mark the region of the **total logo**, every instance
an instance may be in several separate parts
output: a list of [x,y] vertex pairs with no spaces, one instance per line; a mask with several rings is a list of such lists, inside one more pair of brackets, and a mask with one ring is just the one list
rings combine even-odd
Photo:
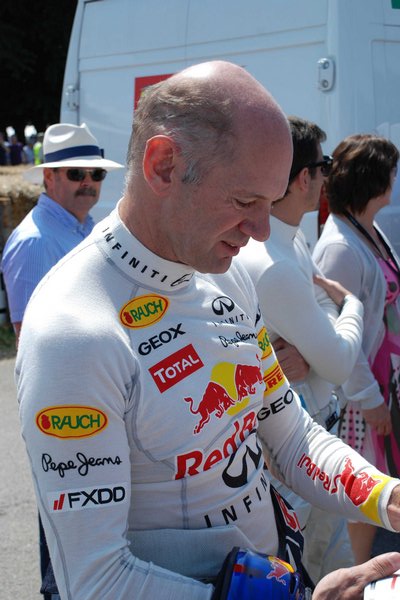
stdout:
[[148,369],[160,392],[164,392],[205,365],[203,363],[192,344],[189,344]]
[[211,374],[211,378],[196,408],[193,407],[196,403],[192,397],[185,397],[184,400],[189,404],[190,412],[194,415],[198,415],[199,419],[194,429],[194,433],[198,434],[209,421],[212,415],[220,419],[226,411],[229,415],[235,415],[244,409],[248,404],[251,396],[257,394],[257,388],[262,392],[264,389],[263,377],[260,368],[261,364],[259,360],[257,365],[236,364],[227,362],[217,363],[213,368]]
[[45,408],[36,414],[36,424],[40,431],[46,435],[64,439],[71,438],[82,438],[91,436],[97,434],[108,426],[108,419],[106,414],[102,411],[93,407],[77,405],[60,405]]
[[125,483],[117,485],[110,484],[99,487],[81,488],[70,490],[51,492],[47,494],[48,504],[50,511],[60,513],[86,509],[89,508],[96,508],[109,507],[127,502],[128,498],[127,494],[128,484]]
[[131,329],[147,327],[154,324],[162,319],[168,309],[169,303],[167,298],[157,295],[143,295],[133,299],[123,306],[120,312],[120,319],[123,325]]

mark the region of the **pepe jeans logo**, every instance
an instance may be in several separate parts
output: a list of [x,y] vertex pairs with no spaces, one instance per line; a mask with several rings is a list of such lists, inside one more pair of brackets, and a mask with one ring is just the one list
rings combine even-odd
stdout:
[[77,405],[58,406],[48,407],[39,412],[36,416],[36,424],[40,431],[46,435],[52,436],[63,439],[88,437],[96,434],[105,429],[108,424],[108,419],[106,414],[97,408]]
[[161,320],[165,314],[169,306],[169,302],[167,298],[157,295],[142,295],[131,300],[126,304],[124,305],[120,312],[120,320],[126,327],[135,329],[149,326]]

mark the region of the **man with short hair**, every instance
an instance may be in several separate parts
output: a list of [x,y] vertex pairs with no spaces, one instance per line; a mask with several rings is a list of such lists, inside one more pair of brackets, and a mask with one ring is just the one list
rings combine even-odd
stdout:
[[[326,435],[305,413],[277,363],[262,321],[254,288],[244,268],[232,260],[252,237],[263,242],[269,235],[269,208],[286,190],[292,155],[291,135],[285,116],[270,94],[244,69],[222,60],[193,66],[146,90],[136,111],[129,152],[127,187],[116,209],[93,230],[92,234],[48,275],[35,292],[26,312],[16,367],[22,427],[34,475],[34,483],[61,597],[76,600],[138,600],[182,598],[189,600],[221,598],[213,586],[227,554],[236,546],[277,556],[280,549],[279,524],[290,529],[294,541],[298,532],[296,517],[273,492],[263,463],[310,499],[365,520],[372,518],[389,527],[400,527],[390,495],[399,482],[379,473],[339,440]],[[358,478],[361,471],[381,485],[378,495],[361,494],[362,511],[354,502],[356,487],[345,484]],[[371,570],[350,588],[354,598],[376,570]],[[334,591],[347,589],[352,575],[340,573]],[[316,592],[316,600],[332,598],[329,581]],[[307,466],[314,460],[323,476],[315,482]],[[382,565],[385,572],[397,567],[398,555]],[[276,571],[260,585],[277,581]]]
[[37,204],[9,236],[3,252],[1,266],[4,275],[11,320],[18,338],[25,309],[33,290],[45,274],[66,254],[85,238],[93,230],[94,222],[88,211],[98,202],[102,182],[108,172],[124,166],[103,158],[97,141],[84,123],[80,126],[60,123],[52,125],[46,130],[43,143],[44,153],[44,163],[36,166],[25,172],[25,178],[34,183],[43,183],[45,190],[40,196]]
[[[288,187],[284,197],[273,204],[271,215],[271,235],[265,243],[250,242],[241,254],[241,260],[252,277],[259,298],[262,315],[282,368],[313,419],[335,435],[340,409],[333,387],[343,383],[350,375],[359,355],[363,328],[361,303],[338,283],[324,279],[313,261],[299,224],[306,213],[317,209],[323,184],[332,162],[331,157],[323,155],[321,144],[327,136],[315,123],[293,116],[289,120],[293,144],[293,158]],[[305,545],[303,561],[314,582],[333,570],[354,564],[345,518],[310,506],[278,484],[279,490],[295,508],[304,529]],[[309,373],[302,373],[295,369],[301,362],[301,356],[310,367]]]
[[[11,321],[15,331],[17,344],[26,307],[34,289],[45,274],[62,258],[77,245],[93,230],[94,222],[88,211],[98,202],[102,182],[108,172],[124,166],[104,158],[96,139],[84,123],[80,126],[62,123],[52,125],[46,130],[43,141],[44,163],[34,167],[24,173],[25,178],[34,183],[43,183],[45,190],[40,196],[36,205],[13,231],[7,241],[2,255],[1,268],[3,272]],[[56,590],[52,583],[53,578],[45,538],[39,520],[42,587]],[[44,592],[44,600],[58,600],[58,595]]]

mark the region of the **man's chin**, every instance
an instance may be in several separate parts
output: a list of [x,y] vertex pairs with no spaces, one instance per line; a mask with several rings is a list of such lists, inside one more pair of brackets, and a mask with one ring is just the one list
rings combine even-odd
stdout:
[[232,257],[227,257],[215,262],[212,264],[199,266],[194,268],[199,272],[206,274],[221,274],[226,273],[229,269],[231,265],[232,261]]

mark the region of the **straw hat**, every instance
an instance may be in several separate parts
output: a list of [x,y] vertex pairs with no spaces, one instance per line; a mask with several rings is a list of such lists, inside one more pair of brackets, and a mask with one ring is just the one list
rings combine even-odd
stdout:
[[43,179],[43,168],[69,167],[84,168],[101,168],[107,171],[123,168],[123,165],[107,159],[103,158],[103,154],[96,139],[89,130],[85,123],[79,126],[66,123],[59,123],[49,126],[44,134],[43,145],[43,164],[38,165],[24,172],[24,178],[33,183],[42,183]]

